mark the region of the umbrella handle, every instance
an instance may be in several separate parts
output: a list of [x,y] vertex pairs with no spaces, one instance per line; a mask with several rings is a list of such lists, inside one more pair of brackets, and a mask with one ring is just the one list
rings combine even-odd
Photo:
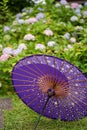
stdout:
[[44,106],[42,110],[40,115],[39,116],[34,128],[34,130],[36,130],[38,125],[40,121],[40,119],[45,109],[48,102],[51,97],[49,95]]

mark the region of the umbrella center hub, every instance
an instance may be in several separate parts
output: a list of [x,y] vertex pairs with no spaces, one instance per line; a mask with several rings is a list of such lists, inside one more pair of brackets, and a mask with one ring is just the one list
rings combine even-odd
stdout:
[[69,88],[67,87],[69,86],[67,81],[60,78],[58,79],[57,77],[53,77],[50,75],[45,75],[38,78],[38,85],[42,91],[43,92],[47,94],[47,95],[51,97],[51,96],[60,97],[64,97],[68,95]]

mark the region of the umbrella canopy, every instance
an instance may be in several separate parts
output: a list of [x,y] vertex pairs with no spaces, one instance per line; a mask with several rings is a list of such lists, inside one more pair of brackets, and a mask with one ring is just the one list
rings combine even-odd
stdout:
[[70,121],[77,120],[86,116],[87,114],[87,79],[83,73],[76,67],[72,64],[62,59],[56,57],[45,55],[33,55],[20,60],[14,67],[12,73],[12,82],[16,92],[18,95],[26,105],[38,113],[49,118],[55,119],[59,119],[65,121]]

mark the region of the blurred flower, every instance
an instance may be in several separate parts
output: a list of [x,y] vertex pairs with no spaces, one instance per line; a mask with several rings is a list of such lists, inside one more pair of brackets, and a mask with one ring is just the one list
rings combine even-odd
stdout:
[[22,17],[22,13],[18,13],[17,15],[16,13],[16,18],[18,19]]
[[83,14],[84,17],[87,17],[87,11],[84,11]]
[[16,29],[14,28],[9,31],[13,32],[16,32]]
[[46,29],[45,31],[44,29],[44,34],[48,36],[53,36],[53,31],[49,30],[51,29]]
[[27,10],[28,9],[24,8],[23,7],[22,12],[27,12]]
[[80,3],[78,8],[82,9],[81,8],[83,7],[82,4],[81,5]]
[[39,13],[36,15],[36,19],[39,20],[44,18],[44,13]]
[[13,22],[13,26],[18,25],[18,24],[17,20],[14,20]]
[[11,56],[7,54],[6,54],[4,54],[0,56],[0,61],[5,61]]
[[11,36],[7,34],[8,35],[4,35],[4,37],[3,37],[5,41],[9,41],[11,38]]
[[83,23],[86,21],[84,19],[79,19],[81,20],[78,22]]
[[65,7],[66,8],[71,8],[70,5],[66,4]]
[[20,24],[24,24],[25,21],[23,19],[19,19],[16,21]]
[[31,8],[26,12],[32,13],[33,12],[33,8]]
[[75,9],[79,7],[79,4],[77,3],[71,3],[71,8]]
[[36,50],[40,50],[41,51],[45,50],[46,46],[45,48],[45,45],[41,44],[36,44],[35,49]]
[[24,40],[30,40],[34,41],[35,40],[35,36],[31,34],[27,34],[24,36]]
[[55,6],[56,7],[60,7],[62,5],[60,3],[56,3]]
[[20,43],[22,44],[19,44],[18,49],[24,50],[22,49],[26,50],[27,48],[25,44],[24,43]]
[[10,30],[10,27],[8,26],[4,26],[4,27],[3,31],[6,32]]
[[19,55],[22,51],[22,49],[18,49],[20,48],[13,50],[12,55],[15,56]]
[[71,43],[75,43],[76,42],[76,38],[75,37],[71,37],[70,40]]
[[36,8],[40,11],[44,11],[44,9],[40,7]]
[[66,51],[67,51],[73,48],[73,46],[69,44],[68,44],[66,48],[63,49]]
[[45,4],[46,3],[45,0],[32,0],[35,4],[39,4],[40,3]]
[[7,47],[3,49],[2,54],[8,54],[8,55],[12,54],[12,48],[8,47]]
[[26,20],[25,21],[26,24],[28,24],[37,22],[37,19],[33,17],[31,18],[30,18]]
[[0,49],[1,51],[3,47],[1,43],[0,45]]
[[81,15],[81,10],[78,8],[75,10],[76,14]]
[[27,15],[27,12],[22,12],[22,15],[23,17]]
[[78,21],[78,17],[77,16],[73,16],[69,19],[73,22]]
[[60,3],[64,5],[68,4],[67,3],[67,1],[65,0],[61,0]]
[[50,47],[52,47],[57,43],[54,41],[50,41],[46,44]]
[[0,89],[2,87],[2,83],[0,81]]
[[79,30],[83,30],[83,27],[81,26],[76,26],[75,29],[76,30],[81,31]]
[[70,32],[69,34],[68,32],[64,34],[64,38],[69,39],[70,39]]
[[64,22],[60,22],[61,25],[66,26],[66,23]]
[[84,6],[87,6],[87,2],[86,3],[85,1]]

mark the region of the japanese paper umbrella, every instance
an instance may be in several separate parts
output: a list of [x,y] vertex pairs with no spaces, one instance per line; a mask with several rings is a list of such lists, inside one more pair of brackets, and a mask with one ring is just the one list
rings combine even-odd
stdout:
[[[16,92],[18,95],[26,105],[41,115],[45,116],[49,118],[55,119],[59,119],[63,121],[72,121],[80,119],[86,116],[87,114],[87,79],[85,76],[77,67],[70,63],[65,60],[56,57],[45,55],[33,55],[20,60],[14,67],[12,73],[12,82]],[[38,121],[35,127],[35,130],[38,124],[39,120]]]

